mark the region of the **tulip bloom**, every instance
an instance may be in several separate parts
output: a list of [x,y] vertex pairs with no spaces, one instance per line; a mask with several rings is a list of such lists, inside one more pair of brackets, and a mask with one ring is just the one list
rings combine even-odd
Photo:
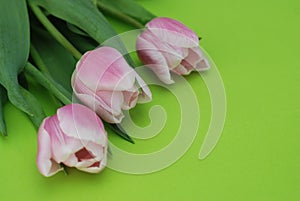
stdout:
[[91,173],[99,173],[106,165],[108,141],[107,140],[107,135],[102,122],[98,116],[91,109],[79,104],[70,104],[58,109],[56,115],[44,119],[38,131],[38,142],[37,165],[41,174],[48,177],[62,170],[61,163],[70,167],[75,167],[80,170]]
[[[109,47],[101,47],[85,53],[78,63],[72,77],[72,84],[73,90],[77,98],[90,108],[94,110],[102,119],[110,123],[120,123],[124,116],[122,110],[128,110],[136,105],[137,102],[145,102],[151,100],[151,93],[148,87],[140,77],[127,63],[120,53],[116,49]],[[142,90],[138,90],[140,86]]]
[[190,29],[181,23],[173,19],[159,17],[161,18],[155,18],[146,24],[146,28],[138,37],[136,47],[139,57],[143,63],[152,69],[155,74],[159,77],[159,79],[165,83],[170,84],[174,82],[171,78],[170,71],[180,75],[186,75],[193,71],[203,71],[209,69],[209,64],[202,51],[199,46],[199,40],[197,35]]

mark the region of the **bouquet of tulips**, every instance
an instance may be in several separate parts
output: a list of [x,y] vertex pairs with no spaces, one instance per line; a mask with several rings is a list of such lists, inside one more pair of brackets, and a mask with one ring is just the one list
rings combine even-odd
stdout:
[[[161,81],[167,84],[173,84],[172,73],[180,75],[187,75],[192,71],[201,71],[209,69],[209,64],[199,46],[199,36],[177,20],[164,17],[157,17],[132,0],[0,0],[0,7],[3,8],[0,14],[0,134],[7,135],[3,111],[4,104],[9,101],[20,110],[26,113],[38,130],[38,143],[37,162],[38,170],[45,176],[50,176],[64,169],[65,166],[74,167],[80,170],[92,173],[99,173],[106,165],[108,149],[107,129],[110,129],[128,141],[134,142],[127,133],[117,126],[124,117],[123,111],[133,108],[136,104],[151,101],[152,96],[149,88],[143,79],[135,70],[136,65],[128,53],[123,42],[105,16],[111,16],[129,25],[134,29],[141,29],[140,33],[136,39],[136,52],[141,62],[153,71]],[[29,90],[32,83],[37,83],[43,87],[57,103],[57,113],[47,118],[41,105],[35,96]],[[103,42],[115,36],[114,43],[107,45]]]

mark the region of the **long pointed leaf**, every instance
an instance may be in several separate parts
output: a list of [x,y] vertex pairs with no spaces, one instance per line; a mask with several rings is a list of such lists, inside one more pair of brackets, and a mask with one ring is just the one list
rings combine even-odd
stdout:
[[[72,24],[75,25],[87,33],[93,38],[100,44],[108,39],[117,35],[116,32],[103,15],[97,8],[95,4],[90,0],[29,0],[30,4],[33,5],[40,6],[47,10],[51,14]],[[127,53],[126,49],[121,40],[115,40],[113,44],[109,44],[113,47],[117,49],[122,53],[125,54]],[[131,65],[135,65],[129,56],[124,56]]]
[[42,107],[38,101],[35,97],[35,96],[25,89],[23,88],[21,88],[22,93],[26,100],[30,105],[33,109],[32,111],[33,115],[29,117],[36,128],[38,128],[45,117],[46,117],[42,108]]
[[115,134],[129,142],[133,144],[135,144],[134,140],[123,130],[120,129],[118,125],[114,124],[112,124],[104,122],[105,127],[110,129]]
[[75,29],[78,28],[71,24],[57,18],[53,19],[52,17],[52,21],[57,28],[79,51],[83,53],[87,51],[95,49],[99,44],[99,43],[89,36],[87,34],[85,35],[81,33],[76,33]]
[[67,104],[71,104],[72,100],[72,96],[70,92],[68,91],[53,79],[53,78],[46,74],[41,73],[37,68],[30,63],[28,62],[25,67],[25,73],[28,75],[32,76],[34,79],[36,81],[41,85],[47,89],[55,95],[62,103]]
[[36,51],[36,55],[34,57],[32,54],[32,58],[39,57],[39,58],[53,79],[61,85],[71,93],[72,93],[71,84],[71,76],[75,68],[76,62],[73,56],[52,37],[47,32],[37,28],[33,28],[32,31],[32,43],[33,47]]
[[6,130],[6,125],[4,119],[3,107],[7,100],[6,93],[5,89],[0,85],[0,133],[3,133],[1,134],[5,136],[7,135]]
[[22,94],[18,81],[17,77],[19,72],[21,72],[27,60],[29,52],[29,22],[27,10],[26,1],[24,0],[13,1],[11,0],[1,0],[0,3],[1,12],[0,13],[0,48],[0,82],[7,90],[9,100],[17,107],[27,113],[32,115],[31,109]]
[[99,5],[100,9],[103,8],[114,9],[124,14],[129,16],[139,22],[144,25],[149,21],[156,17],[156,16],[148,11],[143,7],[139,4],[132,0],[97,0]]

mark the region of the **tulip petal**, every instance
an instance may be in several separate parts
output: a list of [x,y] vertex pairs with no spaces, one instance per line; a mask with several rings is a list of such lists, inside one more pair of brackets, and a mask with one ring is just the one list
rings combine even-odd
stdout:
[[[120,123],[122,119],[125,116],[121,113],[117,114],[113,114],[110,112],[108,112],[112,110],[109,108],[107,108],[107,104],[103,103],[102,99],[97,99],[97,100],[101,100],[101,103],[99,102],[93,97],[87,94],[79,94],[75,92],[77,98],[83,103],[88,106],[91,110],[95,111],[102,119],[109,123]],[[104,105],[105,107],[103,107]]]
[[124,110],[128,110],[132,108],[136,105],[138,99],[139,93],[139,92],[135,86],[136,90],[137,91],[131,92],[133,91],[124,91],[123,93],[124,101],[122,105],[122,109]]
[[[146,50],[151,50],[160,52],[166,61],[168,68],[173,68],[177,66],[188,54],[188,52],[186,48],[176,47],[171,45],[167,43],[161,42],[161,39],[154,35],[151,31],[147,30],[145,30],[139,37],[139,39],[142,38],[149,43],[151,43],[153,47],[153,49],[150,49],[148,46]],[[151,53],[147,56],[151,57]]]
[[174,82],[171,78],[168,65],[163,55],[160,51],[158,51],[154,44],[148,41],[141,37],[139,37],[137,41],[137,46],[136,44],[138,55],[142,62],[148,66],[158,77],[160,80],[168,84],[170,84]]
[[114,115],[118,115],[118,114],[122,113],[121,107],[122,107],[124,100],[123,93],[119,91],[98,91],[96,95],[102,99],[107,109],[108,108],[109,108],[107,111],[112,114]]
[[[63,162],[66,165],[72,167],[87,167],[93,164],[94,162],[103,158],[106,157],[104,149],[102,145],[96,144],[95,143],[83,140],[81,140],[82,144],[82,146],[78,149],[73,151],[73,155],[72,153],[69,158]],[[107,144],[107,138],[106,141],[103,143]],[[94,149],[90,147],[92,147],[97,147]]]
[[53,115],[55,116],[50,117],[46,123],[45,121],[45,128],[50,135],[51,139],[51,150],[53,159],[59,163],[63,162],[69,158],[72,153],[76,150],[80,149],[81,146],[82,148],[82,144],[79,140],[72,138],[68,137],[61,129],[58,122],[57,115]]
[[88,160],[81,162],[76,165],[76,168],[82,171],[88,172],[91,173],[98,173],[105,168],[107,159],[107,152],[106,148],[100,147],[98,146],[100,145],[90,144],[93,146],[89,146],[89,148],[97,157],[93,159]]
[[190,65],[194,67],[203,57],[204,56],[199,54],[202,52],[198,51],[196,53],[196,51],[190,48],[189,50],[189,54],[188,55],[184,60]]
[[77,168],[78,169],[85,172],[94,173],[98,173],[103,170],[105,166],[101,166],[102,162],[100,160],[99,162],[95,162],[94,164],[99,164],[99,166],[93,166],[93,164],[89,167],[85,167]]
[[172,69],[172,72],[174,72],[179,75],[187,75],[193,70],[195,69],[191,68],[189,69],[187,68],[181,64],[179,64],[176,68]]
[[101,106],[99,106],[97,110],[97,114],[99,114],[103,120],[109,123],[120,123],[124,117],[123,111],[118,114],[113,114],[108,111],[101,108]]
[[[85,160],[78,162],[77,163],[74,167],[75,167],[80,170],[85,169],[91,166],[95,163],[98,162],[93,158],[91,159]],[[82,170],[85,171],[87,170]]]
[[[186,48],[182,48],[169,45],[169,48],[172,49],[170,52],[167,52],[163,53],[166,58],[169,65],[170,70],[171,69],[176,67],[180,64],[182,60],[188,56],[188,49]],[[172,59],[174,61],[169,61]]]
[[193,69],[198,71],[202,71],[206,70],[210,68],[210,66],[203,53],[199,46],[194,48],[190,48],[189,51],[189,53],[187,57],[183,60],[181,64],[185,66],[188,69]]
[[73,167],[75,167],[78,162],[77,157],[76,158],[75,154],[71,154],[68,159],[63,162],[66,166]]
[[137,72],[136,77],[137,81],[139,85],[141,88],[141,93],[139,94],[138,103],[146,103],[152,100],[152,94],[148,86],[140,76]]
[[72,84],[73,90],[76,96],[80,100],[92,110],[95,112],[99,105],[105,109],[106,110],[110,110],[110,107],[101,99],[102,98],[97,96],[97,91],[93,91],[84,85],[84,84],[78,77],[74,76],[72,76]]
[[183,47],[188,48],[198,46],[199,41],[198,37],[195,32],[194,32],[179,21],[173,19],[162,17],[158,17],[160,18],[155,18],[148,23],[147,22],[146,27],[162,41],[166,42],[174,46]]
[[99,84],[100,86],[96,89],[101,90],[122,91],[130,89],[134,84],[135,80],[135,73],[134,69],[129,66],[126,62],[122,56],[122,59],[119,59],[110,66],[103,76],[100,83]]
[[210,68],[210,65],[207,59],[204,55],[204,54],[199,46],[197,47],[191,48],[191,52],[192,51],[197,54],[200,58],[200,60],[193,65],[196,70],[198,71],[202,71],[207,70]]
[[[89,168],[91,167],[98,167],[99,169],[100,164],[97,166],[96,165],[95,163],[99,162],[104,159],[106,158],[107,152],[106,148],[103,147],[103,146],[90,142],[89,141],[86,145],[86,146],[84,149],[80,150],[75,154],[78,160],[78,162],[75,166],[77,169],[85,171]],[[81,156],[79,156],[78,152],[82,152]],[[82,157],[86,155],[89,157],[84,158]],[[79,158],[80,157],[82,158]]]
[[82,105],[78,104],[71,104],[60,108],[57,112],[57,117],[59,122],[59,126],[66,135],[75,139],[89,141],[105,146],[105,142],[106,134],[103,124],[99,117],[93,111],[86,107]]
[[47,177],[51,176],[60,171],[64,169],[56,162],[52,159],[51,153],[51,139],[48,132],[45,130],[44,125],[45,127],[45,122],[49,120],[49,118],[46,118],[42,123],[39,129],[38,134],[38,145],[37,164],[38,168],[41,174],[42,174]]
[[[86,145],[86,149],[94,155],[94,160],[98,161],[100,160],[104,160],[102,159],[106,158],[107,148],[100,145],[93,143],[89,143]],[[107,142],[107,139],[106,140]]]
[[[94,50],[90,51],[83,55],[83,56],[77,64],[77,71],[76,76],[89,88],[93,91],[100,90],[125,90],[129,88],[133,85],[134,81],[134,73],[133,69],[129,66],[125,60],[119,52],[113,48],[109,47],[101,47]],[[131,76],[131,79],[127,78]]]
[[210,65],[207,59],[205,58],[204,58],[196,64],[195,69],[198,71],[204,71],[210,69]]
[[124,100],[123,93],[119,91],[98,91],[97,94],[97,96],[101,97],[101,98],[106,105],[111,109],[107,110],[113,114],[118,114],[123,111],[121,111],[121,107],[123,103]]

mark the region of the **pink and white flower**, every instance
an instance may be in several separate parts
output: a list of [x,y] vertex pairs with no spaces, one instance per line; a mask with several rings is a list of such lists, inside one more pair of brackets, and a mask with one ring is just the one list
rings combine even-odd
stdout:
[[169,18],[159,17],[152,20],[146,24],[146,28],[138,37],[136,47],[139,57],[143,63],[152,69],[155,74],[159,77],[159,79],[165,83],[170,84],[174,82],[171,77],[170,71],[180,75],[188,75],[192,71],[203,71],[209,69],[210,67],[209,63],[205,57],[199,45],[199,40],[197,34],[180,22]]
[[70,104],[58,109],[56,114],[43,120],[38,132],[38,142],[37,165],[41,174],[48,177],[53,175],[62,169],[60,164],[64,164],[65,166],[74,167],[82,171],[93,173],[98,173],[106,166],[108,142],[107,135],[102,122],[95,112],[84,106],[79,104]]
[[120,123],[124,116],[122,110],[128,110],[134,107],[137,102],[145,102],[151,100],[152,95],[148,87],[139,75],[135,72],[133,68],[129,66],[121,54],[116,49],[109,47],[101,47],[85,53],[78,63],[72,77],[72,84],[73,90],[77,98],[86,105],[97,113],[102,119],[110,123]]

